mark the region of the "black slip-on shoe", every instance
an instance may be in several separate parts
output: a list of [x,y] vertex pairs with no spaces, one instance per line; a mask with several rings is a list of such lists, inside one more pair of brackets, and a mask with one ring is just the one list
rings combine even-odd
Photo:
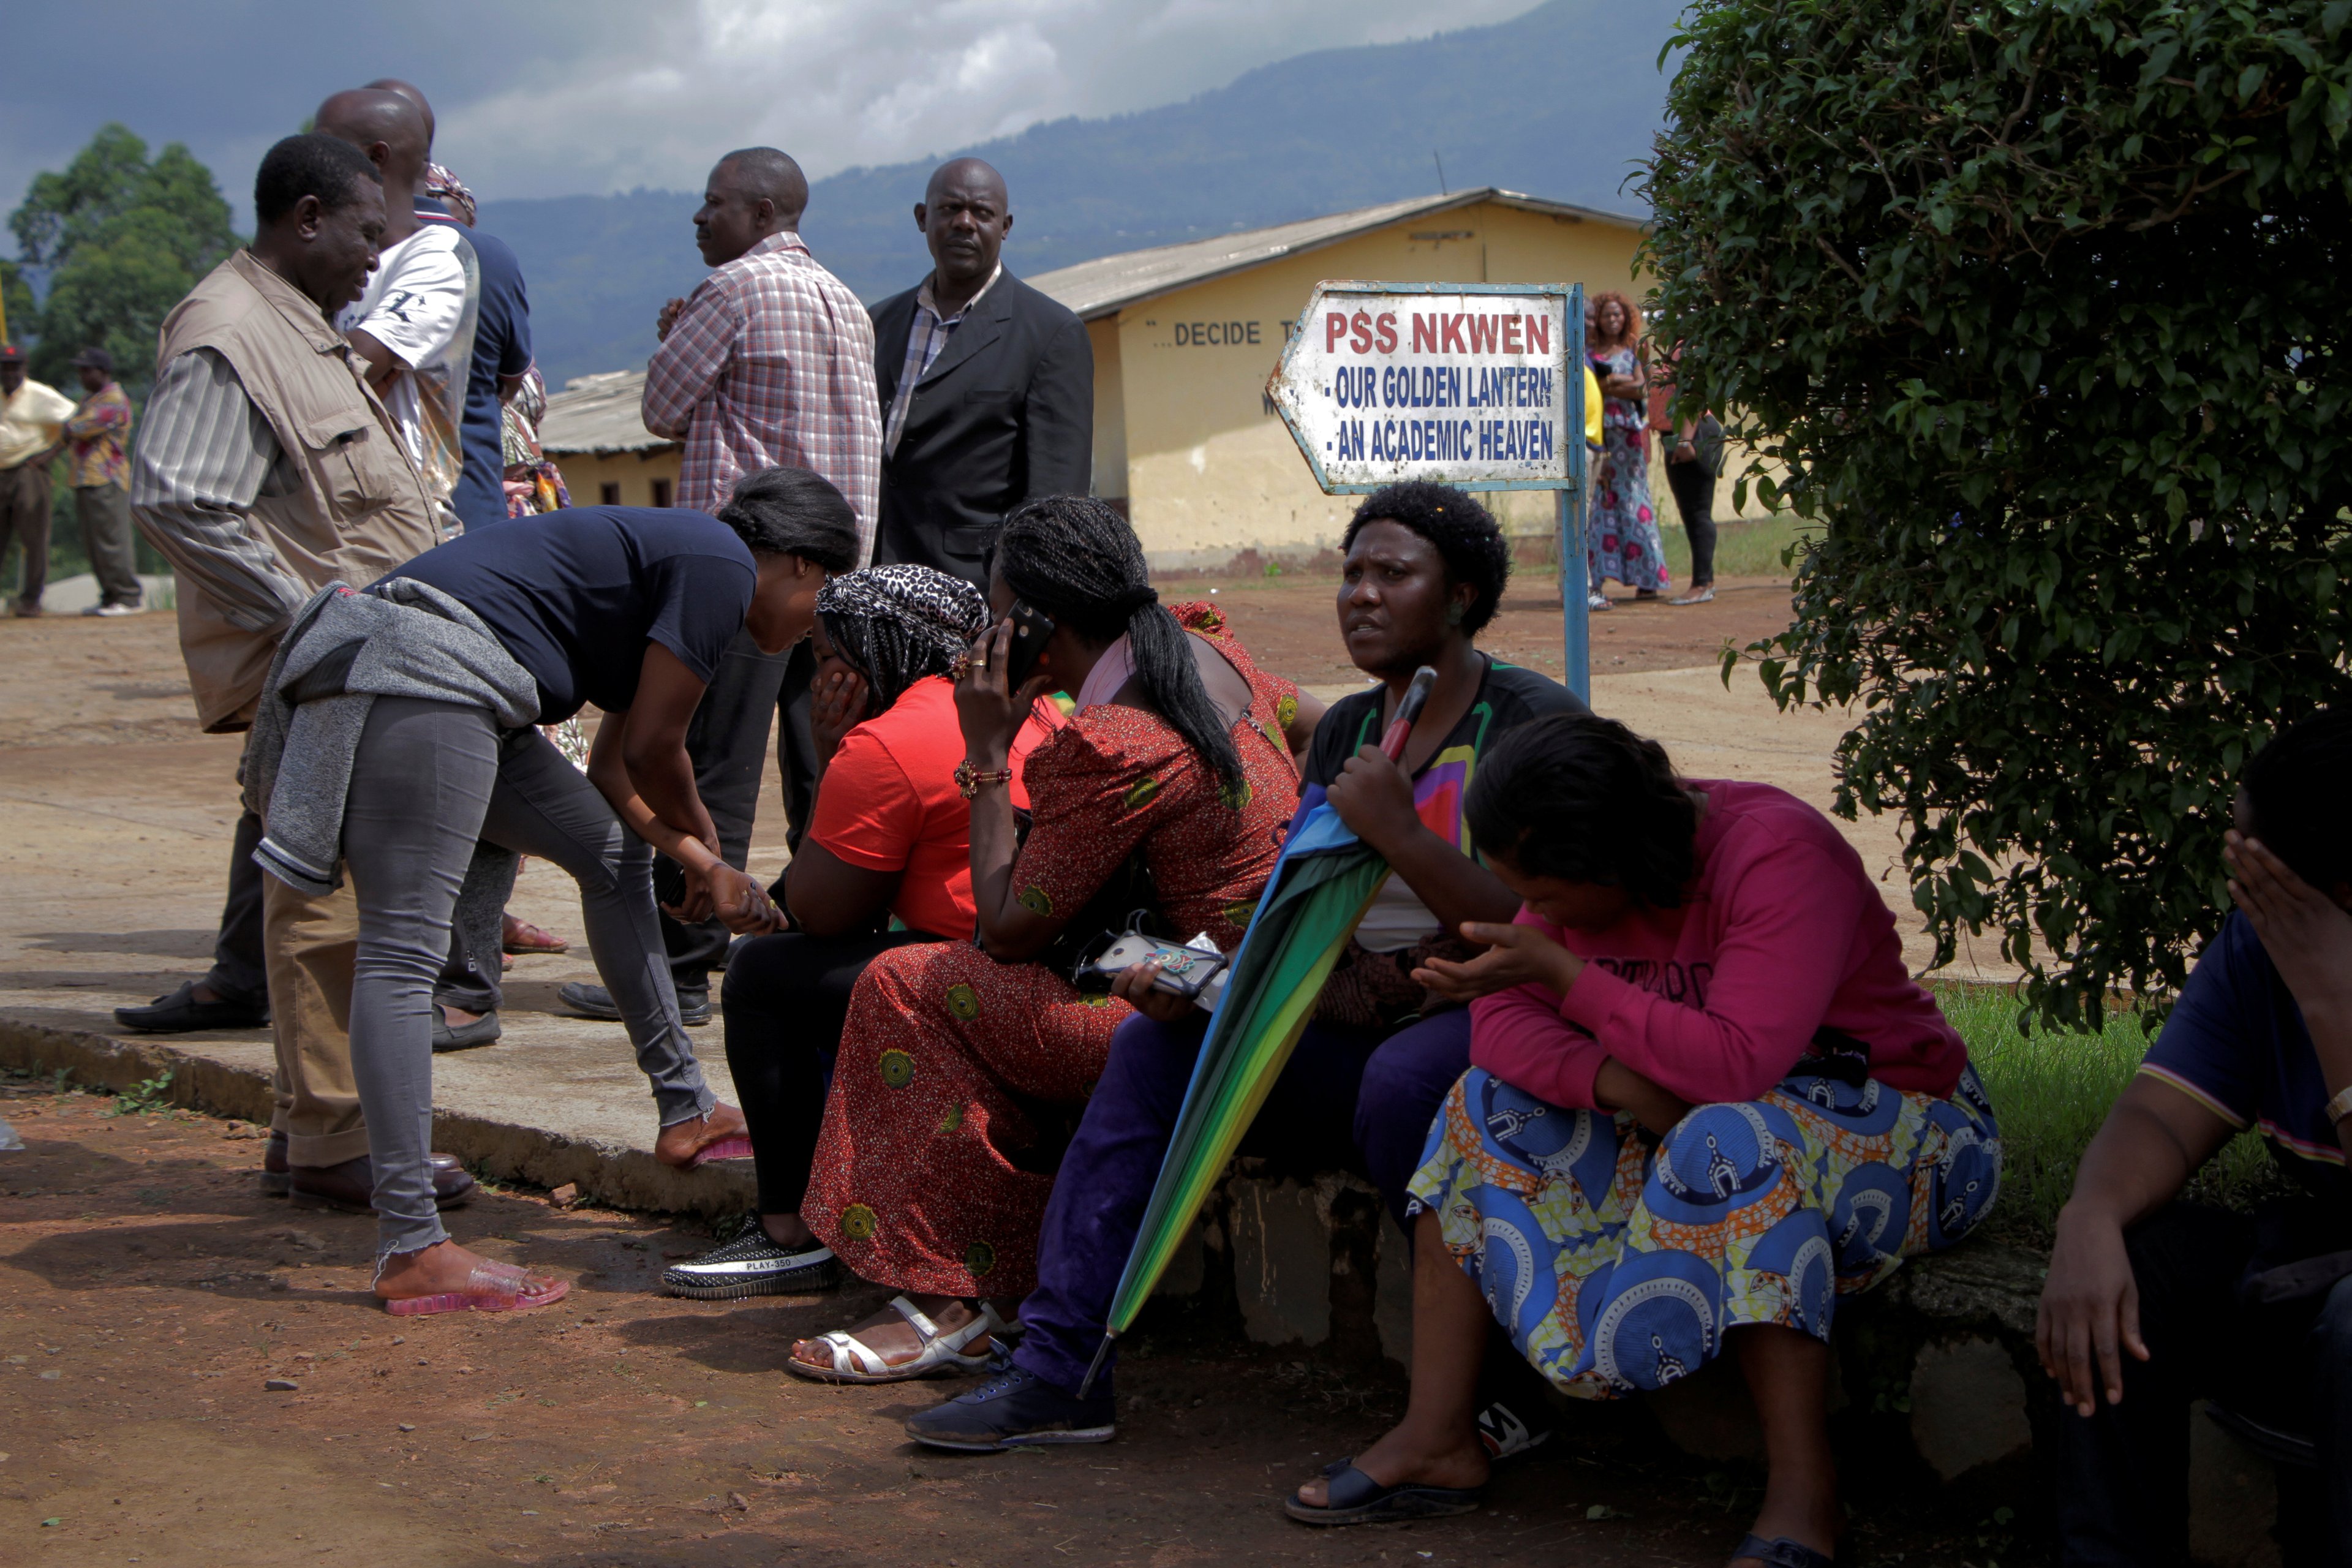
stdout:
[[[559,986],[558,998],[566,1006],[582,1015],[604,1021],[620,1021],[621,1014],[605,987],[583,982],[568,982]],[[712,1015],[708,985],[698,988],[678,988],[677,994],[682,1022],[688,1026],[707,1026]]]
[[845,1271],[830,1248],[819,1244],[790,1249],[770,1238],[755,1216],[734,1240],[663,1272],[661,1286],[670,1295],[706,1300],[729,1300],[765,1295],[798,1295],[835,1289],[842,1282]]
[[463,1026],[454,1026],[447,1023],[444,1010],[436,1005],[432,1038],[432,1050],[436,1054],[467,1049],[492,1044],[500,1038],[502,1031],[498,1013],[494,1011],[482,1015],[472,1022]]
[[1048,1384],[1024,1369],[1015,1365],[976,1390],[908,1419],[903,1428],[910,1438],[928,1447],[958,1451],[993,1452],[1022,1447],[1108,1442],[1116,1436],[1114,1402],[1108,1391],[1080,1399]]
[[145,1005],[114,1008],[114,1017],[121,1027],[140,1032],[173,1033],[216,1029],[262,1028],[269,1026],[270,1016],[266,1000],[201,1002],[193,996],[197,982],[184,982],[177,990]]

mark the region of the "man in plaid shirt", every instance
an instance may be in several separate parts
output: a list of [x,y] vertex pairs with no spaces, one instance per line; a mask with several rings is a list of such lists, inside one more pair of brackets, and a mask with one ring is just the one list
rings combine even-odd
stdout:
[[[806,468],[832,482],[856,512],[860,567],[872,560],[883,439],[870,317],[854,292],[816,262],[796,232],[809,192],[795,161],[771,148],[729,153],[711,171],[694,223],[702,259],[715,269],[687,300],[672,300],[661,310],[641,412],[651,433],[685,442],[677,504],[711,513],[727,502],[739,480],[773,466]],[[772,719],[782,709],[784,729],[779,743],[790,843],[796,847],[811,815],[816,763],[809,723],[809,686],[815,662],[805,643],[785,655],[762,656],[746,633],[731,647],[708,688],[686,737],[698,791],[719,835],[721,858],[740,870],[746,861]],[[681,1012],[689,1025],[709,1020],[709,972],[724,954],[730,933],[715,920],[691,928],[661,917]],[[619,1017],[604,988],[574,982],[559,990],[566,1004],[594,1017]],[[661,901],[675,904],[683,890],[682,872],[666,859],[656,865]]]

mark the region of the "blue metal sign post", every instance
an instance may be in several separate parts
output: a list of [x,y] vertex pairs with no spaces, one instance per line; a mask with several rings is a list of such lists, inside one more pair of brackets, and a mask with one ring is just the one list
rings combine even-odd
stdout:
[[1405,479],[1432,480],[1470,490],[1552,490],[1555,495],[1565,647],[1564,684],[1589,701],[1590,672],[1586,533],[1588,476],[1584,292],[1582,285],[1343,281],[1318,283],[1265,389],[1326,494],[1364,494]]

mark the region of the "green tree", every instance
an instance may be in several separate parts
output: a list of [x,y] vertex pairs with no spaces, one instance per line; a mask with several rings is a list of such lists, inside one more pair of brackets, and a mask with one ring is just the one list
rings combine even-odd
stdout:
[[1839,752],[1838,809],[1899,813],[1914,899],[1948,959],[1962,929],[1996,929],[2038,1016],[2074,1021],[2118,985],[2159,1008],[2228,905],[2218,847],[2242,762],[2280,724],[2352,694],[2344,581],[2352,575],[2352,442],[2344,279],[2352,273],[2352,0],[1714,0],[1686,15],[1668,121],[1648,177],[1664,334],[1685,344],[1677,380],[1713,406],[1738,408],[1762,458],[1748,478],[1823,527],[1795,556],[1797,614],[1790,631],[1753,649],[1778,700],[1861,704]]
[[231,229],[229,210],[208,170],[179,143],[167,144],[151,162],[145,142],[119,123],[101,129],[65,171],[39,174],[8,221],[25,264],[48,268],[47,289],[37,314],[19,326],[16,297],[9,298],[11,330],[40,340],[29,356],[31,374],[65,389],[74,385],[68,361],[85,346],[104,346],[114,356],[123,383],[137,395],[152,377],[155,335],[163,319],[196,281],[240,241]]

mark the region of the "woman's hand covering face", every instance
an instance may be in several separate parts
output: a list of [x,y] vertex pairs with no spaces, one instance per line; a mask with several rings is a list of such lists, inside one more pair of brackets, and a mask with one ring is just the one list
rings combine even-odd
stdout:
[[2252,925],[2263,949],[2305,1015],[2325,1012],[2339,1019],[2352,1018],[2352,915],[2305,880],[2259,840],[2232,830],[2225,834],[2223,855],[2231,873],[2229,888],[2233,900]]
[[1013,626],[1009,616],[983,633],[967,653],[965,668],[956,684],[955,700],[969,758],[1000,767],[1037,699],[1048,689],[1051,674],[1032,675],[1018,692],[1007,692],[1006,673],[1013,640]]
[[820,757],[828,762],[846,733],[866,716],[869,691],[865,678],[845,663],[836,660],[821,667],[813,684],[811,698],[811,723],[814,741]]

